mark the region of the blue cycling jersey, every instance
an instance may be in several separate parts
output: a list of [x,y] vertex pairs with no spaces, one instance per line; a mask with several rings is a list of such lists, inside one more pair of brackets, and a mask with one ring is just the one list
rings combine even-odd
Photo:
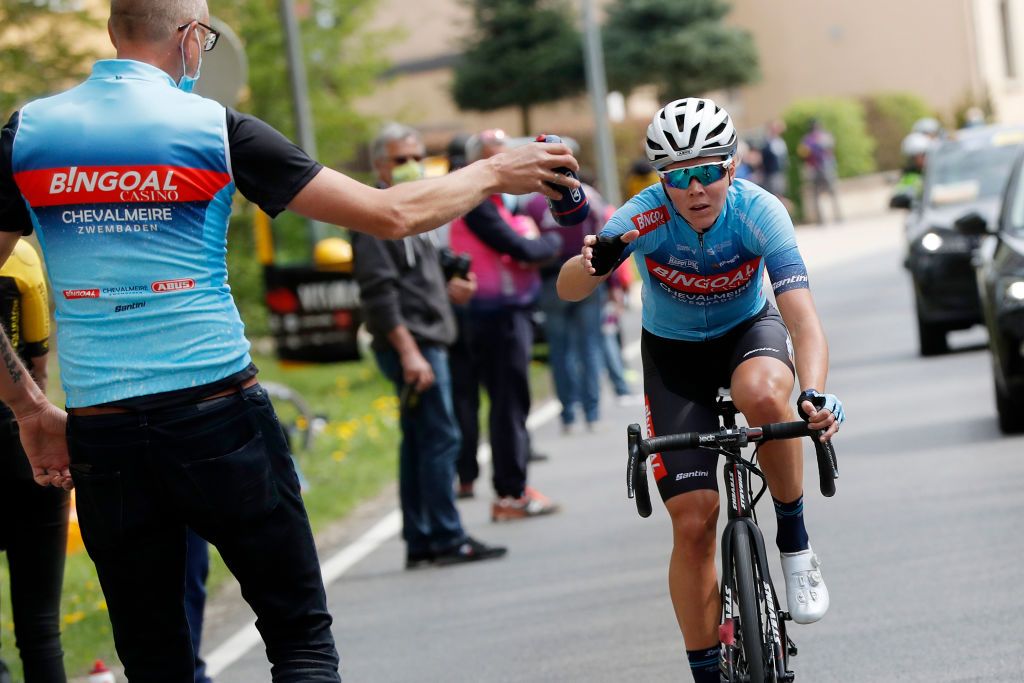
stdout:
[[776,294],[808,285],[806,269],[796,243],[794,227],[786,209],[775,196],[750,182],[736,178],[729,189],[722,212],[714,224],[700,235],[676,212],[660,183],[653,185],[640,192],[618,210],[602,230],[601,236],[616,236],[638,228],[641,236],[628,246],[623,255],[633,255],[643,281],[643,301],[642,318],[644,328],[659,337],[688,341],[702,341],[720,336],[762,310],[767,298],[761,286],[766,268]]
[[166,73],[148,64],[127,60],[98,61],[89,80],[63,94],[30,103],[22,110],[12,153],[13,176],[27,204],[42,246],[55,300],[61,377],[70,407],[86,406],[208,384],[244,370],[250,364],[249,345],[227,283],[226,233],[235,186],[230,165],[225,109],[215,102],[179,91]]

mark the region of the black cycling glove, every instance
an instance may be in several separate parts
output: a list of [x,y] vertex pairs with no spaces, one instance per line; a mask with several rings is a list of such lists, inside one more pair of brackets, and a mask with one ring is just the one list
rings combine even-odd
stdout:
[[591,266],[595,268],[594,276],[602,276],[610,272],[618,265],[627,246],[618,236],[598,236],[597,241],[592,248]]

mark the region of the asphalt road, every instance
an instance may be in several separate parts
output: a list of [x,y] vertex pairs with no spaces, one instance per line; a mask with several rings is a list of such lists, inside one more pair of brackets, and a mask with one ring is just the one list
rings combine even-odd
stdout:
[[[1024,507],[1024,439],[1002,437],[996,426],[988,358],[981,329],[954,336],[952,355],[926,359],[917,357],[909,284],[903,272],[899,216],[888,214],[839,227],[799,229],[799,239],[811,270],[813,291],[831,344],[830,390],[842,397],[849,420],[836,441],[841,471],[836,498],[825,500],[819,495],[813,457],[808,457],[806,507],[809,530],[831,592],[832,609],[819,624],[791,628],[801,654],[793,660],[798,680],[867,683],[901,681],[1024,681],[1024,545],[1019,528]],[[599,430],[562,436],[555,420],[535,430],[536,445],[553,458],[531,468],[531,484],[565,505],[557,516],[499,525],[489,522],[489,486],[482,480],[477,499],[460,503],[467,530],[486,541],[510,546],[508,558],[474,565],[404,572],[402,542],[392,537],[327,587],[346,682],[689,681],[681,639],[668,600],[666,578],[671,526],[659,502],[652,517],[642,521],[625,495],[625,426],[642,418],[641,409],[607,403]],[[217,677],[218,683],[248,683],[270,679],[262,647],[252,648]],[[769,504],[761,509],[765,537],[775,539]]]

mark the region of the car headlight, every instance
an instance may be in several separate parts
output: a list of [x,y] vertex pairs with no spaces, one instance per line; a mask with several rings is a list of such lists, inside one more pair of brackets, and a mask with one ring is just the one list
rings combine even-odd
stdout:
[[1018,305],[1024,304],[1024,280],[1015,279],[1011,279],[1004,282],[1004,299],[1009,303],[1014,303]]
[[921,247],[925,250],[931,252],[936,252],[942,248],[944,241],[940,235],[934,232],[928,232],[920,240]]
[[933,253],[941,252],[944,253],[956,252],[963,253],[969,253],[972,249],[971,241],[964,235],[954,232],[946,230],[933,230],[927,232],[919,238],[918,243],[921,249],[926,252]]

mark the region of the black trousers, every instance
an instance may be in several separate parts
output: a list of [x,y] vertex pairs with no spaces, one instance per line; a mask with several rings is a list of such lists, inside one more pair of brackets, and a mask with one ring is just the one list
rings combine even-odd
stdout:
[[490,410],[488,418],[490,443],[492,451],[493,484],[497,496],[522,496],[527,482],[527,464],[529,452],[529,436],[525,425],[530,409],[529,378],[528,374],[533,335],[530,310],[513,308],[489,313],[473,312],[470,317],[470,342],[479,378],[486,390],[490,401]]
[[31,479],[31,471],[21,446],[15,422],[0,420],[0,549],[6,550],[10,573],[12,613],[16,643],[20,653],[26,683],[62,683],[66,681],[60,637],[60,603],[68,526],[69,494],[61,489],[39,486]]
[[69,417],[68,432],[72,474],[78,493],[78,514],[86,547],[95,564],[108,606],[116,646],[128,680],[147,683],[193,683],[193,655],[184,606],[186,526],[214,544],[241,585],[242,594],[257,615],[257,627],[265,643],[274,682],[339,682],[337,655],[317,555],[285,437],[265,392],[258,384],[233,395],[189,405],[141,413]]
[[459,335],[449,350],[449,362],[453,407],[461,435],[460,447],[457,460],[457,471],[458,479],[461,484],[471,484],[479,477],[479,465],[477,457],[479,433],[480,381],[472,342],[473,328],[466,307],[454,306]]

